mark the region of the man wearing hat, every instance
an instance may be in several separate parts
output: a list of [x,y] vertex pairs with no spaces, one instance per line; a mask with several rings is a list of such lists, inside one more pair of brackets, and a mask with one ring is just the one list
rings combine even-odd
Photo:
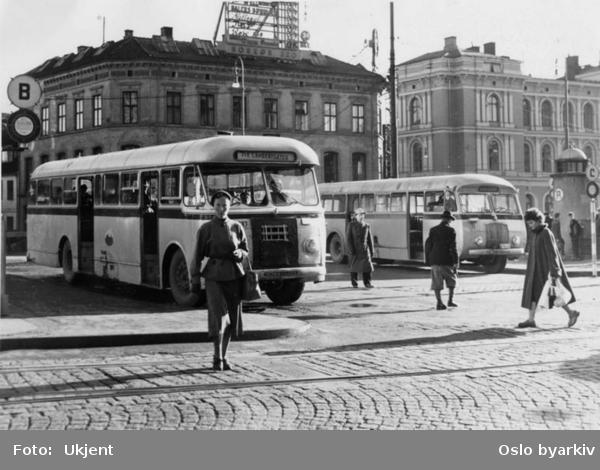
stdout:
[[442,212],[441,223],[431,228],[425,244],[425,255],[427,264],[431,266],[431,273],[432,279],[431,288],[435,293],[437,303],[436,310],[444,310],[447,308],[441,298],[441,291],[445,282],[449,291],[448,306],[453,307],[457,307],[453,300],[454,290],[456,286],[458,265],[459,263],[456,242],[456,232],[450,225],[451,221],[455,220],[449,210]]
[[348,226],[346,236],[348,249],[350,257],[350,265],[351,283],[354,288],[358,288],[358,272],[362,273],[364,286],[367,288],[373,288],[371,281],[371,274],[374,270],[372,262],[373,250],[373,240],[371,232],[370,225],[364,221],[365,211],[358,207],[354,212],[355,218],[351,220]]

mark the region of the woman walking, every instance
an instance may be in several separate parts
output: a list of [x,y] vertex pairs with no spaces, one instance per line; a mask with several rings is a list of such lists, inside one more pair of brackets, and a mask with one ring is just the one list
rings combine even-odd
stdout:
[[[530,233],[528,258],[521,305],[529,311],[527,320],[518,324],[518,328],[536,327],[535,318],[536,311],[544,285],[550,276],[553,286],[558,279],[566,289],[571,293],[572,297],[569,303],[575,302],[575,298],[567,275],[553,234],[544,221],[544,214],[538,208],[531,208],[525,212],[525,221]],[[568,327],[574,326],[578,318],[579,312],[570,308],[569,305],[564,305],[563,308],[569,316]]]
[[241,262],[244,256],[247,256],[247,239],[243,228],[240,223],[232,220],[228,217],[232,196],[228,192],[220,190],[211,197],[211,204],[214,208],[215,214],[211,221],[203,225],[199,232],[196,251],[196,264],[199,270],[203,259],[208,258],[201,272],[195,273],[195,277],[201,276],[205,277],[208,313],[208,332],[214,343],[213,369],[219,371],[231,369],[226,357],[228,346],[232,337],[236,338],[242,334],[242,283],[244,272]]

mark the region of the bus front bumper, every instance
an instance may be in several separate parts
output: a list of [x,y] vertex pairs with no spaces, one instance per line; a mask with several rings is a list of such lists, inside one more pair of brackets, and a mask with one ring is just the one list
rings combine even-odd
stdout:
[[500,255],[501,256],[519,256],[524,254],[524,248],[500,248],[496,249],[468,249],[468,255],[471,256]]

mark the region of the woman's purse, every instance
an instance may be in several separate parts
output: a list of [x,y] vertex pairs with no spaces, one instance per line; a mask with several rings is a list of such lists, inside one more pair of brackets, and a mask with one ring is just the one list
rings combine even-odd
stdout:
[[260,299],[262,295],[259,285],[258,277],[257,273],[252,270],[252,267],[248,256],[244,256],[241,262],[245,273],[244,277],[242,279],[242,300],[249,301]]

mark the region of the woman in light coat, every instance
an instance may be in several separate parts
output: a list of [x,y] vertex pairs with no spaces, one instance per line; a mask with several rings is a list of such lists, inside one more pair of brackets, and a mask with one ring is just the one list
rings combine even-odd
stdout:
[[[559,278],[565,288],[571,293],[572,297],[569,303],[575,302],[575,298],[554,237],[551,231],[543,221],[545,216],[538,208],[531,208],[525,212],[525,221],[530,233],[527,266],[524,283],[521,306],[529,311],[527,320],[518,324],[518,328],[536,327],[535,318],[536,311],[544,285],[549,277],[554,285]],[[562,307],[569,316],[568,327],[574,326],[578,318],[579,312],[570,308],[568,304]]]

